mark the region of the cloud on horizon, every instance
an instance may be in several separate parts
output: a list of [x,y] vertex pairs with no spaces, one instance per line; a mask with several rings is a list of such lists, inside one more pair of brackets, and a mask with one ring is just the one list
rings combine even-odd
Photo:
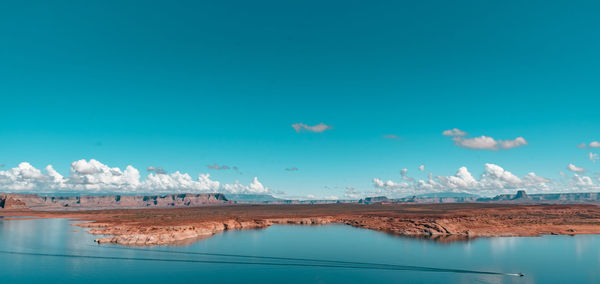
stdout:
[[50,164],[42,171],[25,162],[20,163],[17,167],[6,170],[0,172],[0,191],[19,192],[37,192],[41,193],[54,192],[103,193],[206,193],[211,192],[264,194],[271,193],[270,189],[266,187],[255,177],[250,184],[244,185],[237,181],[233,184],[222,184],[218,181],[212,180],[209,174],[200,174],[196,180],[189,175],[178,171],[168,174],[158,167],[148,167],[149,174],[142,180],[139,171],[130,165],[123,170],[117,167],[110,167],[94,159],[82,160],[72,162],[69,176],[65,177],[59,173]]
[[[570,177],[563,173],[562,174],[567,180],[564,182],[555,181],[544,177],[538,176],[533,171],[522,177],[519,177],[495,164],[488,163],[484,165],[484,171],[478,178],[474,177],[466,167],[460,167],[454,176],[437,176],[430,173],[426,180],[409,178],[405,172],[401,175],[402,181],[383,180],[378,178],[373,178],[373,185],[378,191],[370,194],[387,194],[393,196],[401,196],[409,194],[414,194],[434,192],[453,192],[472,193],[487,196],[491,196],[499,194],[513,193],[517,190],[524,190],[535,193],[546,192],[560,192],[577,190],[579,191],[600,190],[600,184],[595,183],[591,177],[575,174]],[[572,169],[580,170],[576,167]]]
[[528,142],[522,137],[518,137],[512,140],[498,140],[488,136],[482,136],[470,138],[466,138],[467,133],[457,128],[453,129],[442,131],[442,135],[452,137],[452,141],[454,141],[456,146],[469,149],[480,150],[497,150],[502,149],[506,150],[511,149],[522,146],[528,145]]

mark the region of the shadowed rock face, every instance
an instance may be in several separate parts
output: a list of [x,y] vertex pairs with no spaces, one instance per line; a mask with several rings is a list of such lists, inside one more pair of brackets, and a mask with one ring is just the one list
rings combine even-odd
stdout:
[[0,194],[0,208],[5,209],[27,208],[35,210],[70,209],[98,209],[121,208],[145,208],[190,207],[206,205],[225,204],[230,203],[223,194],[214,193],[208,194],[178,194],[143,196],[111,195],[89,196],[80,196],[58,197],[41,196],[34,194]]
[[20,209],[27,208],[26,204],[22,201],[14,198],[10,196],[2,195],[0,195],[0,209]]

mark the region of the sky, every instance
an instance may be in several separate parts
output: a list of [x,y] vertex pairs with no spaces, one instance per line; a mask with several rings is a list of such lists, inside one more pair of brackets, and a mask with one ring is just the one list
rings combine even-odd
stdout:
[[113,192],[134,193],[201,192],[266,193],[287,198],[358,198],[369,195],[403,196],[431,192],[465,192],[489,196],[524,189],[530,192],[600,191],[600,165],[597,161],[600,145],[600,99],[600,22],[598,1],[264,1],[7,1],[0,4],[0,192]]

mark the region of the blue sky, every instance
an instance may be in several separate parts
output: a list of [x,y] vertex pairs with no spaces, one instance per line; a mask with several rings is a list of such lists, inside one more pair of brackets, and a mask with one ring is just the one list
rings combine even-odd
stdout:
[[[530,172],[552,179],[560,179],[559,171],[569,173],[568,163],[586,169],[585,175],[594,178],[600,166],[588,157],[600,149],[591,148],[579,149],[575,145],[600,140],[600,82],[598,78],[600,66],[600,19],[596,13],[600,8],[598,1],[276,1],[52,1],[3,1],[0,5],[0,120],[0,163],[4,172],[25,161],[40,169],[50,164],[66,178],[75,160],[90,159],[124,170],[128,164],[138,169],[143,178],[149,165],[192,175],[207,173],[220,182],[249,184],[256,175],[264,186],[291,196],[344,196],[347,186],[363,192],[375,190],[373,178],[401,182],[400,171],[405,167],[413,178],[427,180],[427,174],[452,176],[463,165],[477,178],[483,172],[485,163],[496,164],[520,177]],[[523,137],[528,145],[506,150],[475,150],[456,146],[442,131],[457,128],[467,132],[471,138],[485,135],[501,141]],[[311,126],[321,123],[334,127],[321,133],[294,131],[294,122]],[[214,163],[238,167],[238,171],[208,169]],[[394,134],[402,139],[386,139],[381,136]],[[426,166],[426,173],[416,169],[420,164]]]

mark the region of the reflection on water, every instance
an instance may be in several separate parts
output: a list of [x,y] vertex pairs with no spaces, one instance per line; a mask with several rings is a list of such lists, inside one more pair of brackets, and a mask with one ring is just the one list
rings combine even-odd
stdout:
[[[185,246],[169,246],[145,248],[141,250],[125,249],[118,246],[100,246],[93,243],[95,237],[78,228],[71,226],[66,219],[4,220],[0,222],[0,250],[53,254],[86,255],[120,259],[96,259],[0,254],[0,265],[3,283],[30,283],[34,282],[91,283],[121,282],[140,283],[180,283],[197,282],[220,283],[258,282],[327,283],[403,282],[418,283],[598,283],[600,279],[600,236],[548,236],[537,238],[483,238],[451,243],[401,237],[343,225],[314,226],[274,226],[263,230],[231,231]],[[260,266],[245,264],[211,263],[196,263],[137,261],[132,258],[161,258],[227,262],[233,258],[217,254],[227,254],[322,259],[356,262],[382,263],[460,269],[506,272],[524,272],[525,277],[410,271],[367,270],[327,267]],[[216,254],[212,255],[189,254],[189,252]],[[256,262],[266,261],[259,259],[245,259]],[[268,261],[286,261],[276,259]]]

